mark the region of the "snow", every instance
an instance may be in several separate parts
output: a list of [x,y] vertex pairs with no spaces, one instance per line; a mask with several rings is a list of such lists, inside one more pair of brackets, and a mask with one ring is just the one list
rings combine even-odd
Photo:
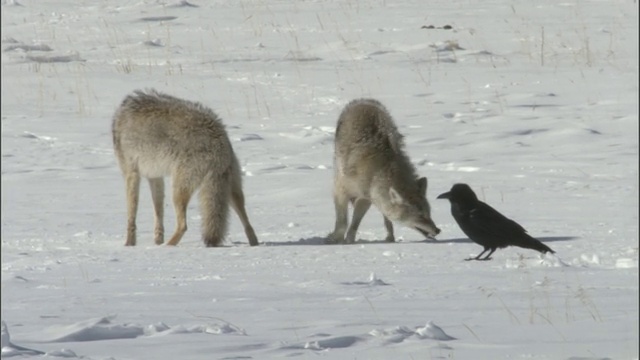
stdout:
[[[273,359],[277,358],[376,359],[638,359],[638,206],[638,3],[634,1],[402,1],[103,1],[2,1],[2,357],[109,359]],[[148,186],[142,186],[138,223],[138,247],[126,247],[124,184],[111,147],[111,116],[123,98],[135,89],[152,88],[211,107],[223,120],[243,169],[247,212],[262,245],[250,248],[238,218],[232,213],[225,247],[209,249],[201,242],[197,197],[188,208],[189,229],[177,248],[153,245],[153,214]],[[426,240],[413,230],[396,226],[397,243],[385,243],[382,216],[373,208],[364,218],[354,245],[328,245],[323,242],[333,227],[332,160],[335,123],[343,105],[358,97],[375,97],[389,109],[405,138],[409,156],[429,182],[428,196],[434,221],[443,230],[436,240]],[[464,236],[449,213],[449,202],[434,198],[457,182],[469,183],[479,196],[556,251],[552,256],[517,248],[499,249],[488,262],[462,261],[483,250]],[[166,201],[166,232],[174,229],[173,207]]]

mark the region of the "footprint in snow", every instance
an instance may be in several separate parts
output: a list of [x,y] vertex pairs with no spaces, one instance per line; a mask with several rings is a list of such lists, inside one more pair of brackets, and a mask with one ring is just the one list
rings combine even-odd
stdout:
[[332,337],[328,334],[317,334],[313,337],[321,336],[326,338],[318,340],[308,341],[303,344],[299,343],[282,347],[282,349],[301,349],[321,351],[330,349],[345,348],[364,342],[376,339],[382,339],[387,343],[398,344],[412,337],[416,337],[420,339],[429,339],[441,341],[455,340],[455,338],[445,333],[440,327],[430,321],[423,327],[418,327],[414,330],[405,326],[398,326],[394,328],[384,330],[374,329],[367,334],[359,335],[344,336]]
[[148,17],[143,17],[139,19],[139,21],[148,22],[154,22],[169,21],[174,20],[178,18],[177,16],[152,16]]
[[351,346],[363,340],[362,338],[355,336],[343,336],[339,337],[331,338],[328,339],[309,342],[305,343],[304,348],[312,350],[320,350],[340,348],[346,348]]
[[442,341],[455,340],[456,338],[445,333],[443,329],[438,326],[431,321],[430,321],[423,327],[418,327],[413,330],[411,328],[404,326],[399,326],[389,329],[375,329],[368,333],[375,338],[382,338],[388,343],[400,343],[414,336],[420,339],[429,339]]
[[240,136],[239,141],[244,142],[244,141],[248,141],[263,140],[263,137],[257,134],[242,134],[244,135]]
[[187,2],[189,1],[186,0],[182,0],[177,3],[169,6],[170,7],[176,7],[174,8],[183,7],[191,7],[196,8],[200,6]]
[[430,320],[424,327],[416,328],[415,332],[419,337],[423,338],[427,338],[431,339],[444,341],[451,340],[455,340],[456,338],[450,336],[443,331],[440,327],[436,325]]
[[348,285],[354,285],[373,286],[386,286],[391,284],[385,282],[382,280],[377,278],[376,274],[372,272],[369,277],[369,281],[360,281],[348,282],[344,282],[341,284]]

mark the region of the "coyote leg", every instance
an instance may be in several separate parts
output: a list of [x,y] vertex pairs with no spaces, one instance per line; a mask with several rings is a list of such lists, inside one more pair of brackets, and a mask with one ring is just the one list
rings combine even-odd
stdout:
[[232,184],[231,197],[231,204],[235,211],[239,217],[243,225],[245,233],[248,239],[251,246],[255,246],[258,245],[258,240],[256,235],[250,223],[246,212],[244,196],[241,187],[241,185],[234,181]]
[[127,213],[128,217],[127,228],[127,235],[126,246],[136,246],[136,221],[139,197],[140,180],[140,176],[137,170],[131,170],[126,173],[125,177],[127,201]]
[[387,235],[385,239],[385,241],[390,242],[395,242],[394,231],[393,227],[393,223],[385,216],[383,216],[384,218],[384,224],[387,231]]
[[179,187],[174,184],[173,195],[173,199],[176,215],[176,228],[175,232],[167,244],[168,245],[174,246],[178,244],[184,234],[187,230],[186,212],[189,201],[193,191],[180,187]]
[[370,207],[372,203],[368,200],[363,198],[357,198],[354,203],[354,209],[351,224],[345,238],[345,243],[351,243],[355,242],[355,237],[357,233],[358,228],[362,219]]
[[164,179],[160,177],[161,178],[156,178],[148,179],[149,184],[151,191],[153,201],[154,209],[155,222],[154,235],[154,240],[157,245],[161,245],[164,241],[164,227],[163,223],[164,213],[164,195],[165,191],[164,186]]
[[344,240],[344,235],[347,229],[348,221],[348,199],[345,192],[338,188],[334,189],[334,203],[336,216],[335,225],[333,232],[329,234],[329,242],[342,243]]

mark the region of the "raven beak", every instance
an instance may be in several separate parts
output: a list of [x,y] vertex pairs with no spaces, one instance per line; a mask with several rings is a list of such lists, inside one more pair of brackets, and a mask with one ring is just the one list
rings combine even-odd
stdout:
[[450,199],[450,192],[446,192],[447,193],[440,194],[438,197],[437,195],[437,199]]

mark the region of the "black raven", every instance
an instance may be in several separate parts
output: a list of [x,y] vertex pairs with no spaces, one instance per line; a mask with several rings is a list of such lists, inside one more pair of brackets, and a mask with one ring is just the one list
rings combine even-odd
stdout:
[[[439,195],[437,199],[448,199],[451,204],[451,211],[452,215],[464,233],[474,242],[484,247],[483,251],[474,258],[468,258],[464,260],[491,260],[490,256],[494,253],[497,248],[503,248],[509,246],[516,246],[536,250],[544,253],[548,252],[555,253],[552,249],[529,235],[523,227],[514,221],[506,217],[487,204],[479,200],[471,188],[466,184],[459,183],[452,186],[450,191]],[[480,258],[486,251],[490,251],[484,258]]]

